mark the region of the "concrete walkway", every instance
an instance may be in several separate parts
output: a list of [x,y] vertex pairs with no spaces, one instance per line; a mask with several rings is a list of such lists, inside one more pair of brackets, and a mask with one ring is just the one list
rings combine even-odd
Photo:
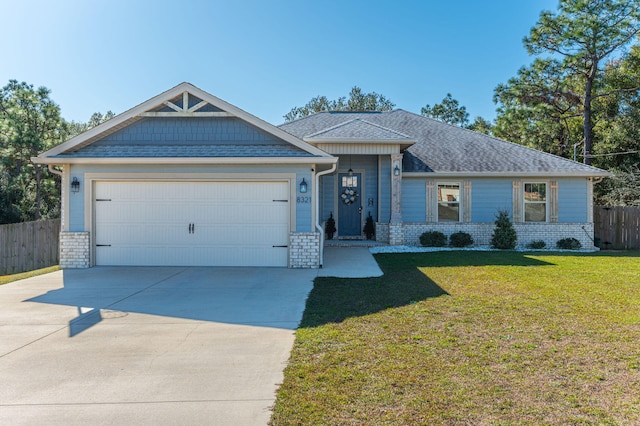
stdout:
[[368,248],[364,247],[325,247],[324,252],[324,263],[322,268],[318,270],[318,276],[325,277],[354,278],[361,278],[378,277],[384,275]]

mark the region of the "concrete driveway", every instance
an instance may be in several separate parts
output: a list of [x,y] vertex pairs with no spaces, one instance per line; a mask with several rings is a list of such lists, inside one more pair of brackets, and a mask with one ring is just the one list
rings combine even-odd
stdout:
[[296,270],[277,268],[96,267],[91,269],[62,271],[0,286],[0,424],[155,424],[266,425],[277,387],[294,340],[294,331],[299,322],[317,270]]

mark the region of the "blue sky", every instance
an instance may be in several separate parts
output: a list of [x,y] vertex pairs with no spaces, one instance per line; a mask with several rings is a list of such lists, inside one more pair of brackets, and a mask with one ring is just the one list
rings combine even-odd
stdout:
[[182,82],[187,81],[273,124],[284,122],[282,116],[295,106],[301,106],[317,94],[332,98],[346,96],[353,85],[383,94],[400,108],[418,113],[423,105],[438,103],[449,92],[466,107],[471,117],[495,118],[494,88],[516,74],[518,68],[533,61],[522,46],[522,39],[536,22],[542,9],[556,10],[557,0],[357,1],[252,1],[248,0],[218,1],[113,0],[109,1],[64,0],[50,1],[19,0],[5,2],[2,7],[3,24],[0,28],[0,85],[4,86],[10,78],[49,88],[67,120],[87,121],[93,112],[122,112]]

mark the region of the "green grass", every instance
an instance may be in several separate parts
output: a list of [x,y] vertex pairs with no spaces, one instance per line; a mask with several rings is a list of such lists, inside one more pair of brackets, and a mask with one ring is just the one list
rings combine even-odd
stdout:
[[9,283],[10,282],[16,281],[36,276],[45,274],[56,271],[60,269],[58,265],[36,270],[15,274],[0,276],[0,285]]
[[377,255],[377,260],[385,273],[383,277],[365,280],[318,278],[310,295],[283,383],[279,389],[271,423],[275,425],[414,425],[491,425],[640,424],[640,257],[638,253],[594,254],[527,254],[515,252],[438,252],[434,253]]

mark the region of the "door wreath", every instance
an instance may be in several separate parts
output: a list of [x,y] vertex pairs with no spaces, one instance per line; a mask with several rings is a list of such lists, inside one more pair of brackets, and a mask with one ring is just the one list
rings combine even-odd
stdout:
[[357,199],[358,195],[357,191],[353,188],[347,188],[341,193],[341,198],[344,204],[349,205],[354,203]]

